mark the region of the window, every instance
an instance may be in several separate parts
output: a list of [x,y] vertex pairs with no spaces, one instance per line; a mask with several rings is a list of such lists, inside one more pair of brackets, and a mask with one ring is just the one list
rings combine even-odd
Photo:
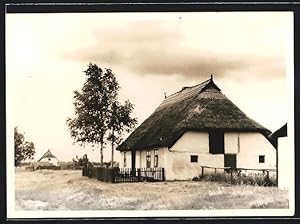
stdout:
[[259,155],[259,163],[265,163],[265,156],[263,155]]
[[216,130],[209,132],[209,153],[214,154],[223,154],[224,152],[224,133],[220,131]]
[[198,156],[196,155],[191,155],[191,163],[197,163],[198,161]]
[[146,152],[146,167],[149,168],[151,167],[151,152],[152,151],[148,150]]
[[126,152],[124,152],[124,167],[128,166],[127,165],[126,156]]
[[158,167],[158,150],[154,150],[154,167]]

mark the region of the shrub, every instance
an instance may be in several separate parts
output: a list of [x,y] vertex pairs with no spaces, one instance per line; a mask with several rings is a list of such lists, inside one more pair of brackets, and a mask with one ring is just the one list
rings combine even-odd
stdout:
[[81,166],[79,167],[86,166],[89,162],[89,158],[88,160],[87,154],[84,154],[82,158],[80,158],[77,156],[75,156],[77,157],[72,159],[75,164],[76,168],[78,166]]
[[59,166],[61,167],[61,170],[73,170],[77,168],[78,166],[80,170],[81,168],[80,166],[75,164],[75,162],[59,162],[58,165]]
[[224,182],[229,184],[238,185],[242,184],[246,185],[267,186],[275,186],[276,184],[276,179],[272,177],[267,178],[267,175],[256,173],[251,173],[246,175],[246,174],[238,172],[233,172],[232,175],[229,173],[223,172],[225,173],[209,173],[202,176],[202,175],[193,178],[192,180],[195,181],[201,181],[201,180],[217,182]]
[[60,166],[50,165],[41,165],[36,168],[38,170],[47,169],[56,170],[60,170]]

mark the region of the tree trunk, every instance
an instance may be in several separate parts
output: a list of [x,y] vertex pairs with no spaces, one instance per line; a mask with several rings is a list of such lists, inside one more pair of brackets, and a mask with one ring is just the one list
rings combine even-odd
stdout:
[[112,129],[112,145],[111,160],[111,167],[113,168],[114,154],[114,129]]
[[100,140],[100,162],[101,168],[103,165],[103,149],[104,141],[104,137],[105,136],[101,135]]
[[103,141],[101,141],[100,146],[100,164],[102,168],[103,165]]

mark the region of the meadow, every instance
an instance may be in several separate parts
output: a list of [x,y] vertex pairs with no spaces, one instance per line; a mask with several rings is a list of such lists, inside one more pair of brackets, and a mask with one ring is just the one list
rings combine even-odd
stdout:
[[81,170],[49,170],[27,171],[20,169],[16,169],[15,184],[15,196],[16,210],[88,210],[145,210],[210,209],[244,209],[259,208],[263,209],[268,208],[288,208],[288,190],[281,190],[276,187],[271,187],[240,185],[231,185],[226,183],[222,183],[205,181],[176,181],[154,182],[124,183],[105,183],[97,180],[82,176]]

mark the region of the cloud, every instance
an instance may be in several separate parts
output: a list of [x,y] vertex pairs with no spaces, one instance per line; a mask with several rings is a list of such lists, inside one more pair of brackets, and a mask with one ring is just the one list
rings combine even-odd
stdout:
[[[201,80],[207,77],[211,73],[219,77],[227,76],[231,74],[247,74],[251,73],[252,76],[259,76],[263,78],[279,78],[284,76],[285,72],[285,66],[284,43],[281,38],[278,42],[270,40],[265,36],[271,32],[255,32],[248,35],[244,27],[240,33],[236,24],[234,28],[235,30],[222,28],[218,32],[218,27],[215,27],[216,33],[212,33],[212,28],[207,25],[201,27],[201,31],[194,31],[193,44],[189,43],[189,35],[193,34],[191,30],[194,26],[191,27],[189,31],[180,23],[174,21],[142,20],[143,21],[128,22],[115,25],[94,27],[94,29],[91,33],[93,41],[84,44],[84,46],[66,52],[63,57],[84,62],[94,62],[109,65],[112,69],[116,66],[125,68],[129,71],[142,76],[147,75],[178,75]],[[211,42],[209,39],[209,34],[213,37]],[[219,38],[214,37],[217,33]]]

